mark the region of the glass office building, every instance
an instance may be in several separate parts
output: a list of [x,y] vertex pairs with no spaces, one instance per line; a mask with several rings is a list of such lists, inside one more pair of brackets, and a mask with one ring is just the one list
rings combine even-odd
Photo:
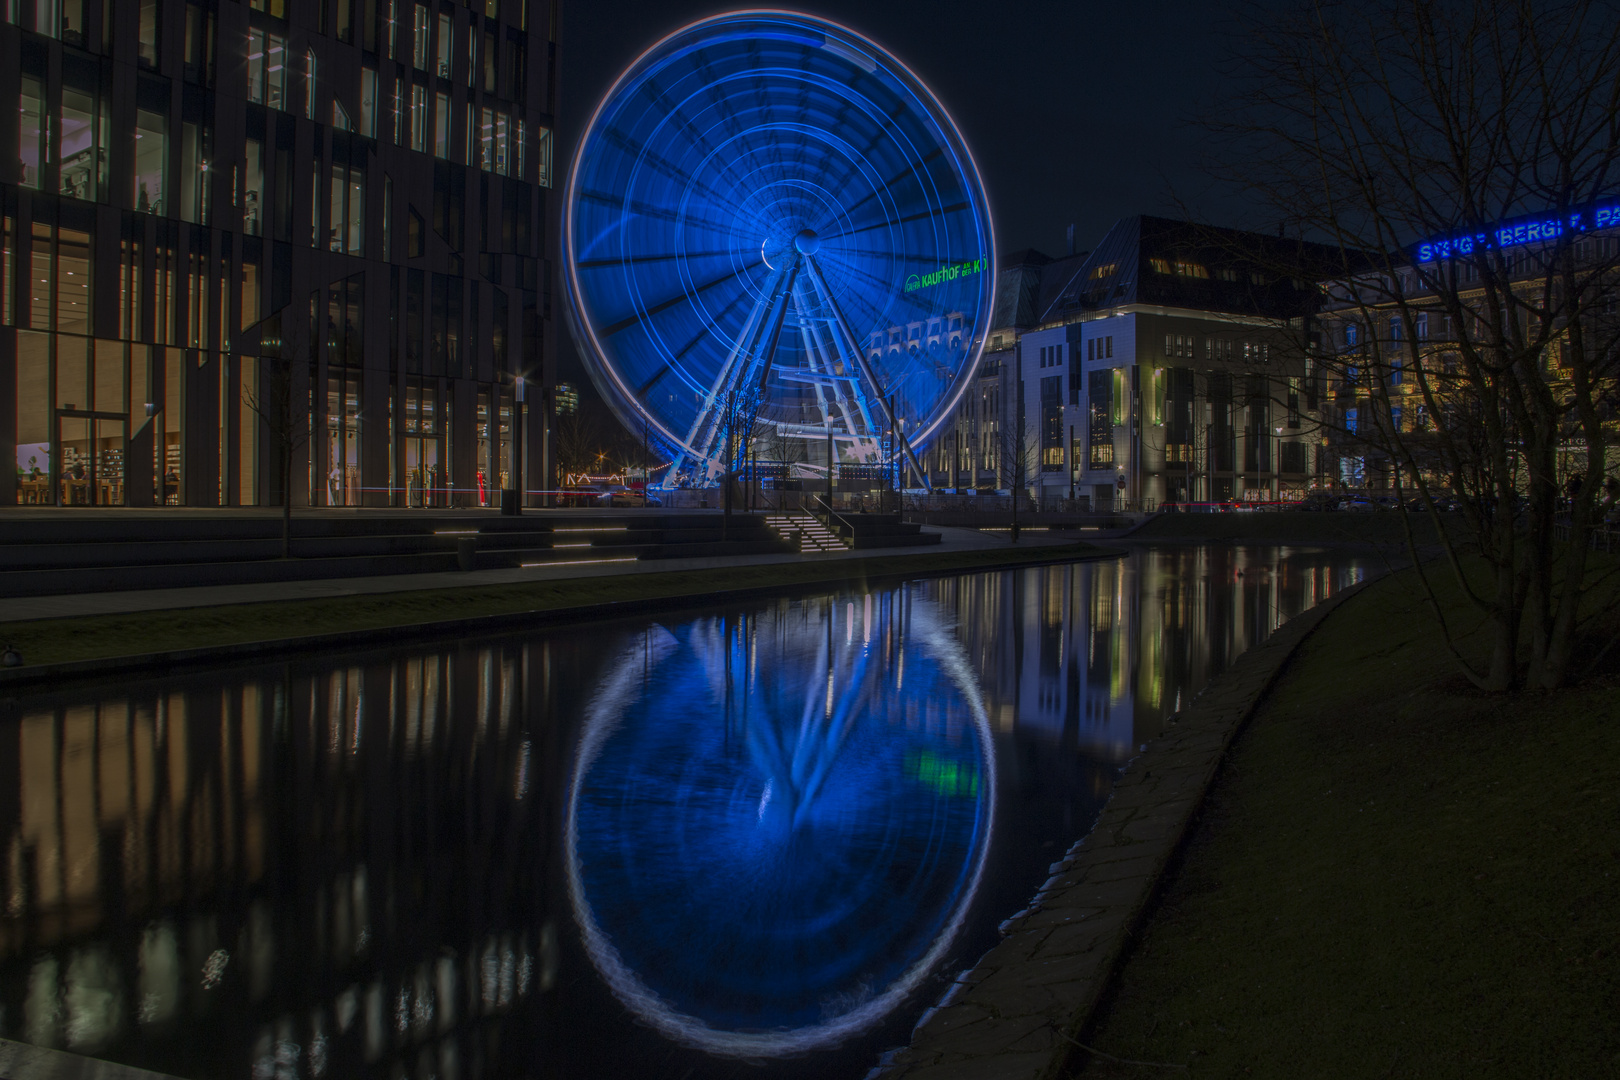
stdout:
[[493,506],[502,488],[546,489],[546,417],[555,331],[550,302],[557,10],[544,0],[0,0],[0,101],[0,138],[17,149],[0,157],[0,452],[14,451],[15,469],[0,469],[0,505],[277,506],[289,484],[295,506]]

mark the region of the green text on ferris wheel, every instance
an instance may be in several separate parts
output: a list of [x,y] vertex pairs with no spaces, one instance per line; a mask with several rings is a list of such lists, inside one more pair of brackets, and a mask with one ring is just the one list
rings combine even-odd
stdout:
[[922,275],[911,275],[906,279],[904,291],[909,293],[982,272],[984,260],[981,258],[943,267],[933,272]]

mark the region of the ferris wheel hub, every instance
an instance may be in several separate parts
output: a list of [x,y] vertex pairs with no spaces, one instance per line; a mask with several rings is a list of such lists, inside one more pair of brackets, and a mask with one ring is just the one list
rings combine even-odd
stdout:
[[821,242],[817,234],[814,230],[806,228],[797,233],[794,239],[794,246],[801,255],[814,255],[820,250]]

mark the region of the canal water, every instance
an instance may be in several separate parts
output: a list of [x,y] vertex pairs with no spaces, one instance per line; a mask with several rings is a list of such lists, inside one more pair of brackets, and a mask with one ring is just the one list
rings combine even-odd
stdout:
[[1120,767],[1218,672],[1289,617],[1374,572],[1365,557],[1310,548],[1137,548],[1129,557],[730,604],[643,619],[232,667],[0,701],[0,1035],[189,1078],[861,1077],[984,950],[1094,820]]

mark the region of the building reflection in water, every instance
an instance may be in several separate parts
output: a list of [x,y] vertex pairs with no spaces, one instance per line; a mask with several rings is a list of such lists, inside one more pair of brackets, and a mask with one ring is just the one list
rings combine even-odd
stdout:
[[1122,559],[926,581],[917,586],[955,613],[962,642],[983,684],[988,712],[998,729],[1041,741],[1075,747],[1100,760],[1118,764],[1127,759],[1219,672],[1287,619],[1368,576],[1372,563],[1364,558],[1329,556],[1311,549],[1186,546],[1177,548],[1138,548]]
[[[466,1077],[706,1073],[705,1054],[659,1052],[660,1034],[723,1052],[726,1033],[768,1027],[805,1047],[841,1037],[904,1003],[840,1061],[859,1076],[875,1050],[899,1040],[939,986],[918,976],[957,970],[995,940],[995,925],[1037,888],[1054,853],[1088,829],[1116,765],[1230,660],[1289,616],[1365,575],[1363,563],[1323,552],[1193,548],[1137,551],[1124,560],[941,579],[827,599],[760,604],[654,625],[621,623],[524,638],[327,657],[0,702],[0,1034],[190,1077]],[[774,1067],[813,1076],[831,1060],[809,1054]],[[807,835],[811,857],[788,858]]]

